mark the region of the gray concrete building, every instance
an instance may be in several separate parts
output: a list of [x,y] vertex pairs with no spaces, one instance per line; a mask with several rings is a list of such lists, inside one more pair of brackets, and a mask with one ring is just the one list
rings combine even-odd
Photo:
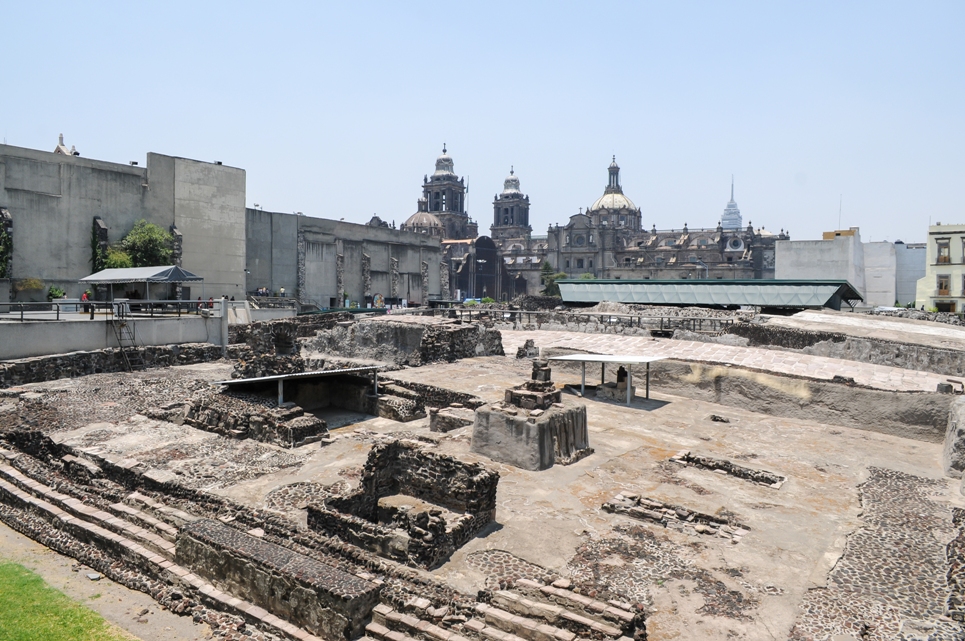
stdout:
[[[110,243],[120,241],[141,218],[173,232],[180,242],[173,261],[205,278],[205,295],[243,296],[245,260],[245,170],[149,152],[145,168],[84,158],[74,149],[67,150],[62,138],[53,153],[0,144],[0,209],[6,210],[5,225],[9,225],[12,250],[7,278],[0,282],[0,300],[43,301],[51,285],[64,289],[70,297],[79,297],[83,289],[77,280],[91,273],[91,232],[96,216]],[[200,291],[189,290],[184,297],[201,295]],[[19,284],[30,283],[33,287],[24,290]]]
[[449,296],[449,271],[443,260],[439,237],[415,231],[399,231],[386,226],[376,216],[366,225],[247,208],[245,216],[248,292],[264,287],[271,292],[295,296],[304,304],[314,304],[321,308],[345,306],[346,302],[364,307],[383,300],[386,305],[398,305],[404,300],[417,304]]

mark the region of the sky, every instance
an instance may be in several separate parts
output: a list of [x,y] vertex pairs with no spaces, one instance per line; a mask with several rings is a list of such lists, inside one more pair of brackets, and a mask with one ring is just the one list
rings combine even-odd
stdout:
[[948,2],[565,2],[142,2],[52,3],[35,0],[5,5],[0,133],[7,144],[53,151],[59,132],[87,158],[143,165],[148,151],[221,163],[246,169],[248,206],[363,223],[375,214],[398,225],[415,212],[424,174],[431,174],[444,142],[470,187],[466,208],[485,234],[492,223],[492,200],[512,166],[530,200],[534,235],[565,221],[604,193],[611,156],[616,156],[625,193],[641,209],[645,228],[715,227],[730,195],[731,175],[745,225],[789,231],[792,239],[818,239],[823,231],[858,226],[863,240],[923,242],[929,223],[965,221],[965,2]]

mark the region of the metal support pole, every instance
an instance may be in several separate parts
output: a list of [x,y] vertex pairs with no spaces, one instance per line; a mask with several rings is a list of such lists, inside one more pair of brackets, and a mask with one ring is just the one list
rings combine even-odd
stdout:
[[632,364],[627,364],[627,398],[626,403],[628,407],[631,404],[632,392]]
[[581,393],[581,396],[585,396],[586,369],[586,361],[581,361],[582,369]]
[[378,373],[377,371],[373,371],[373,375],[374,395],[378,397]]
[[601,387],[604,385],[605,381],[605,363],[601,362]]
[[284,379],[278,379],[278,405],[281,406],[284,402],[284,390],[283,385]]
[[646,367],[646,399],[650,399],[650,364],[651,363],[647,362]]

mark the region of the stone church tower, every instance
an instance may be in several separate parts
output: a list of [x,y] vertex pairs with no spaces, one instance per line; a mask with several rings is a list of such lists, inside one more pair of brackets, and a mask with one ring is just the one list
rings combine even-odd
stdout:
[[453,159],[448,155],[444,144],[442,155],[437,158],[434,172],[431,177],[424,177],[423,198],[426,203],[427,211],[438,219],[443,227],[443,237],[449,239],[475,239],[478,234],[478,225],[470,220],[465,208],[465,198],[467,190],[464,179],[455,175]]
[[529,223],[529,197],[521,192],[519,179],[513,174],[515,170],[511,169],[510,175],[505,179],[503,192],[494,197],[494,221],[491,227],[491,236],[498,246],[505,249],[515,241],[520,245],[520,249],[528,248],[532,229]]

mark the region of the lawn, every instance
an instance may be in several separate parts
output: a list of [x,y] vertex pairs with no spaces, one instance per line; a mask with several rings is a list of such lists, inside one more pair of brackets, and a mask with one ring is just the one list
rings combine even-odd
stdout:
[[62,593],[44,583],[41,577],[20,565],[9,563],[0,563],[0,638],[4,641],[129,641],[133,637],[106,622],[99,614],[73,601]]

